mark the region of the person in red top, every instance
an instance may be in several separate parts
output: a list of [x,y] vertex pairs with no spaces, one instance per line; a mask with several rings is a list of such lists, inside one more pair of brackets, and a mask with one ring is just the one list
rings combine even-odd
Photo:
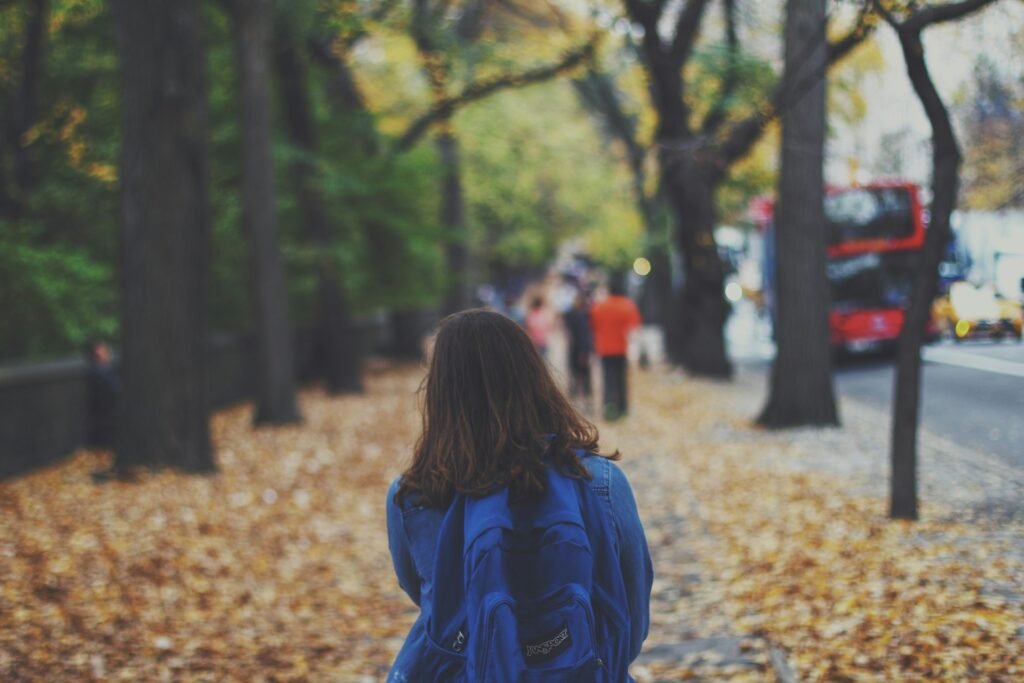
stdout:
[[625,296],[624,281],[620,278],[613,278],[609,285],[609,296],[592,307],[591,318],[595,350],[601,360],[603,383],[603,400],[605,417],[611,421],[627,414],[627,351],[630,332],[641,324],[641,316],[635,303]]

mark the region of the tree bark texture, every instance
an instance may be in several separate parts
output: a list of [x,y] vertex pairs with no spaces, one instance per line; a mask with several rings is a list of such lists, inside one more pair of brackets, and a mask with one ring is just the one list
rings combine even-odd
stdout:
[[930,208],[930,221],[920,262],[914,280],[899,347],[894,390],[891,449],[890,517],[906,519],[918,519],[917,483],[917,436],[920,408],[921,348],[925,339],[932,302],[937,291],[939,264],[951,235],[950,219],[956,203],[959,186],[960,151],[946,108],[933,84],[925,60],[920,30],[898,29],[899,37],[909,77],[932,127],[933,159],[933,196]]
[[681,334],[674,341],[679,346],[670,353],[670,357],[678,357],[691,374],[713,378],[726,379],[732,377],[733,367],[726,354],[724,327],[732,308],[724,297],[724,270],[714,239],[715,214],[714,199],[717,188],[714,176],[690,149],[662,151],[662,183],[676,219],[675,239],[683,261],[683,288],[674,311]]
[[768,401],[758,420],[762,426],[782,428],[806,425],[837,425],[838,419],[832,384],[829,330],[829,285],[826,273],[827,262],[824,203],[825,82],[826,70],[826,0],[788,0],[786,13],[784,82],[809,84],[782,113],[782,137],[779,196],[774,223],[777,295],[776,326],[777,353],[772,369]]
[[122,390],[114,466],[120,470],[135,465],[167,465],[190,471],[208,471],[215,468],[208,430],[205,361],[206,304],[208,264],[207,148],[208,126],[204,47],[201,34],[202,14],[198,0],[112,0],[121,63],[123,127],[121,171],[122,213]]
[[336,247],[320,188],[314,161],[318,149],[314,118],[309,100],[306,65],[295,47],[294,38],[287,30],[279,29],[275,54],[275,65],[287,132],[291,144],[302,153],[293,163],[293,180],[296,184],[299,205],[308,240],[321,250],[317,275],[316,336],[317,355],[327,390],[331,393],[359,392],[363,390],[360,368],[359,348],[349,306],[333,253]]
[[235,43],[239,77],[239,106],[242,122],[242,221],[249,240],[254,294],[256,329],[257,396],[254,422],[258,424],[286,424],[298,421],[292,340],[287,291],[279,241],[273,173],[269,67],[270,25],[271,0],[237,0],[233,4]]
[[961,156],[955,133],[946,107],[933,82],[926,62],[921,33],[932,24],[957,20],[992,4],[996,0],[965,0],[919,8],[903,21],[899,22],[880,0],[873,0],[873,6],[897,32],[909,78],[932,128],[933,158],[932,199],[929,224],[919,264],[915,275],[900,341],[894,390],[891,448],[890,517],[916,520],[918,516],[917,483],[917,436],[920,406],[921,347],[925,339],[932,302],[937,290],[939,264],[951,235],[950,219],[957,202]]
[[390,353],[396,358],[412,360],[418,360],[424,357],[424,341],[437,321],[436,312],[427,310],[406,310],[393,310],[389,316],[390,340]]

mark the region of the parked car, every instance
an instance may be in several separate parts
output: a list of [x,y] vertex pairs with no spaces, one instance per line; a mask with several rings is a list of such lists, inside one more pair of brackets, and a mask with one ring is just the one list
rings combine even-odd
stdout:
[[980,337],[998,339],[1004,337],[1015,337],[1019,342],[1022,338],[1022,328],[1024,324],[1021,305],[997,295],[991,287],[979,287],[967,282],[956,282],[951,285],[948,294],[937,299],[933,307],[933,316],[937,326],[943,335],[956,341]]

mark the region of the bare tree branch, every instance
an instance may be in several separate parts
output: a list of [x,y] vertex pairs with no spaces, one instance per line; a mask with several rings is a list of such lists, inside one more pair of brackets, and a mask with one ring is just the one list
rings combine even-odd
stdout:
[[682,64],[686,62],[695,44],[702,23],[704,12],[710,0],[689,0],[681,12],[677,21],[676,28],[671,47],[671,54]]
[[646,47],[660,49],[661,45],[657,30],[657,25],[662,16],[664,5],[664,0],[649,1],[645,0],[624,0],[625,7],[628,15],[633,22],[639,24],[644,30],[644,42]]
[[544,8],[547,12],[538,11],[513,0],[493,0],[495,4],[501,6],[508,14],[521,20],[534,27],[542,28],[556,26],[564,30],[568,29],[569,21],[557,6],[549,2],[544,2]]
[[578,93],[588,106],[596,112],[610,135],[621,142],[626,148],[630,163],[634,170],[642,169],[643,160],[646,155],[646,149],[637,138],[637,121],[624,110],[618,94],[609,75],[592,68],[582,77],[574,79],[573,83]]
[[766,126],[778,116],[779,112],[774,106],[764,106],[732,127],[727,138],[718,148],[715,160],[722,174],[730,165],[746,155],[761,136]]
[[[760,137],[765,127],[805,92],[813,83],[803,82],[791,84],[781,83],[768,104],[732,126],[725,138],[717,147],[713,156],[716,164],[723,173],[733,163],[747,154]],[[828,44],[826,51],[826,65],[830,67],[836,64],[869,36],[875,27],[868,19],[871,0],[866,1],[856,23],[842,38]]]
[[652,198],[647,194],[645,161],[647,157],[647,149],[638,138],[638,126],[636,117],[630,114],[624,109],[620,92],[616,88],[613,77],[592,67],[587,72],[585,76],[573,80],[573,84],[585,105],[595,113],[609,137],[621,142],[625,148],[627,159],[632,172],[633,188],[636,204],[644,219],[645,224],[649,227],[655,225],[654,208]]
[[504,89],[517,88],[545,81],[558,76],[591,58],[594,53],[597,40],[596,35],[583,45],[568,53],[559,62],[539,67],[528,69],[518,73],[506,74],[487,80],[471,83],[456,95],[444,97],[435,102],[431,108],[412,122],[399,138],[394,147],[393,152],[407,151],[436,123],[450,117],[457,109]]
[[944,105],[932,81],[923,57],[923,47],[920,35],[924,29],[934,24],[958,19],[992,4],[997,0],[964,0],[960,2],[944,5],[933,5],[917,10],[901,21],[879,0],[872,0],[873,6],[898,34],[907,64],[909,77],[934,129],[943,129],[939,132],[955,141],[955,137]]
[[906,19],[904,23],[908,30],[915,30],[920,31],[931,25],[955,20],[977,11],[995,2],[997,0],[962,0],[961,2],[939,5],[932,5],[922,8]]
[[726,70],[723,79],[721,91],[706,116],[701,127],[703,134],[708,135],[714,134],[724,122],[729,103],[734,94],[739,82],[738,63],[738,38],[736,26],[735,7],[735,0],[723,0],[723,10],[725,23],[727,58]]
[[835,41],[830,41],[827,46],[827,63],[831,65],[841,60],[850,52],[862,43],[873,30],[873,24],[869,21],[871,0],[865,0],[855,26],[841,38]]

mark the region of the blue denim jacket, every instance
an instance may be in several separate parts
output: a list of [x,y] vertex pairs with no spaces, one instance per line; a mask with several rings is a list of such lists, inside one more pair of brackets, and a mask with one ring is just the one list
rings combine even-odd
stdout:
[[[618,553],[629,599],[629,614],[632,624],[630,650],[631,661],[638,656],[649,629],[649,605],[653,576],[652,562],[632,491],[625,475],[614,463],[602,457],[589,455],[582,459],[593,477],[589,483],[593,491],[606,502],[613,527],[616,531]],[[387,522],[389,546],[399,584],[417,606],[432,605],[433,572],[436,540],[445,511],[413,505],[407,499],[400,508],[394,500],[400,480],[396,479],[389,488],[387,499]],[[415,644],[422,639],[426,626],[422,610],[392,668],[387,683],[403,683],[408,680],[403,672],[408,669],[408,661],[415,653]]]

